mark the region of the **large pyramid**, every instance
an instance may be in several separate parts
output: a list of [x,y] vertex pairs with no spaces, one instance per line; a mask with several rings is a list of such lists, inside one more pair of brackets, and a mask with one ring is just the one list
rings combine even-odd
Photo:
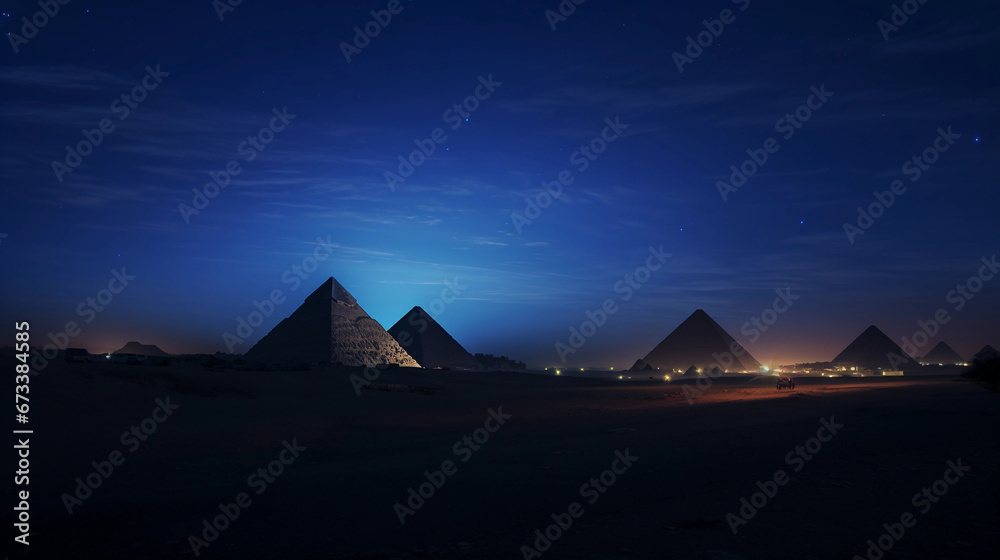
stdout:
[[391,327],[388,332],[405,350],[425,368],[440,367],[454,369],[481,369],[479,362],[430,316],[418,305],[412,309]]
[[916,363],[891,339],[875,326],[871,325],[832,360],[833,363],[848,364],[860,367],[873,369],[880,368],[892,370],[896,370],[904,366],[912,366]]
[[742,371],[757,372],[762,365],[754,358],[703,310],[699,308],[644,357],[643,361],[663,371],[687,371],[691,366],[704,370],[716,366],[728,371]]
[[360,307],[354,297],[331,276],[305,300],[290,316],[283,320],[246,353],[246,360],[274,363],[324,363],[333,366],[338,364],[352,366],[392,364],[409,367],[421,367],[385,330]]
[[923,364],[937,364],[950,365],[962,363],[963,361],[959,354],[943,341],[941,341],[921,359],[919,361]]

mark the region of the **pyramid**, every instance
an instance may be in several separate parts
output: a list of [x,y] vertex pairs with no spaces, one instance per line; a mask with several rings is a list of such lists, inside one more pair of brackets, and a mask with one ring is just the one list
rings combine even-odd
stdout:
[[692,366],[706,370],[710,367],[716,366],[729,371],[746,371],[757,372],[762,366],[737,342],[703,310],[698,309],[643,358],[645,362],[664,371],[687,370]]
[[945,342],[941,341],[921,359],[919,361],[923,364],[939,364],[950,365],[964,362],[959,354],[950,347]]
[[155,345],[150,345],[142,344],[136,341],[129,341],[125,346],[112,352],[112,354],[132,354],[148,356],[164,357],[169,355]]
[[654,367],[647,363],[642,359],[637,359],[631,368],[628,369],[628,371],[650,371],[655,369]]
[[891,339],[875,326],[871,325],[831,361],[834,363],[849,364],[864,368],[897,370],[903,366],[912,366],[916,363]]
[[697,377],[705,377],[714,378],[725,373],[722,369],[715,365],[713,365],[705,369],[697,367],[693,365],[681,375],[682,378]]
[[990,345],[987,344],[978,352],[972,358],[971,362],[984,362],[993,359],[1000,358],[1000,353],[994,348]]
[[440,367],[452,369],[483,369],[478,361],[459,344],[454,338],[420,307],[416,306],[394,324],[388,331],[394,340],[425,368]]
[[332,276],[304,300],[292,314],[277,325],[245,354],[245,358],[252,361],[275,363],[321,363],[352,366],[392,364],[408,367],[421,367],[382,327],[363,310],[352,295]]

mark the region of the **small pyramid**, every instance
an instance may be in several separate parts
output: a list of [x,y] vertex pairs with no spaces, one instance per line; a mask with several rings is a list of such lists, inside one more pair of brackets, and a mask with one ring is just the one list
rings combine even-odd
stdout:
[[874,325],[871,325],[832,360],[833,363],[850,364],[860,367],[873,369],[880,368],[892,370],[897,370],[901,367],[915,365],[914,360],[886,335]]
[[292,314],[277,325],[245,354],[246,359],[259,362],[280,363],[321,363],[351,366],[394,364],[407,367],[421,367],[374,319],[364,311],[353,296],[335,278],[331,277],[310,295]]
[[704,377],[715,378],[721,375],[723,375],[724,371],[716,365],[713,365],[703,369],[692,365],[681,375],[682,378],[695,377]]
[[142,344],[136,341],[128,341],[125,346],[112,352],[112,354],[133,354],[147,356],[165,357],[169,355],[155,345]]
[[987,344],[978,352],[974,355],[971,361],[974,362],[984,362],[989,360],[994,359],[1000,358],[1000,353],[994,348],[990,345]]
[[633,366],[626,371],[650,371],[656,369],[642,359],[637,359]]
[[943,341],[941,341],[921,359],[919,361],[923,364],[938,364],[949,365],[958,364],[963,362],[959,354]]
[[428,314],[421,307],[416,306],[394,324],[388,331],[394,340],[425,368],[439,367],[453,369],[482,369],[480,363]]
[[[714,366],[729,371],[744,371],[757,372],[762,365],[754,358],[702,309],[698,309],[683,322],[643,358],[645,362],[664,371],[685,370],[692,366],[705,370]],[[733,363],[728,363],[727,358],[731,358]]]

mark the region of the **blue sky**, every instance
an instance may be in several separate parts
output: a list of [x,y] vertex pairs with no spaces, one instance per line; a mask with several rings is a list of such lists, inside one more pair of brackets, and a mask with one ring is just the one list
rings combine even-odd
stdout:
[[[430,306],[450,280],[466,287],[436,317],[469,351],[505,354],[538,366],[560,364],[554,347],[609,297],[621,307],[566,363],[571,366],[630,366],[697,308],[703,308],[764,363],[830,359],[872,322],[898,341],[943,307],[952,317],[937,336],[965,355],[1000,341],[1000,283],[989,282],[960,310],[946,300],[949,291],[968,280],[997,249],[997,6],[987,2],[928,2],[885,40],[876,22],[892,15],[891,3],[843,2],[826,5],[774,6],[761,2],[669,3],[587,1],[553,30],[544,14],[559,2],[407,3],[349,63],[341,46],[388,4],[245,1],[220,19],[210,2],[67,4],[25,44],[0,50],[0,185],[4,202],[0,211],[0,306],[4,320],[30,320],[38,333],[57,332],[124,267],[135,279],[75,337],[72,345],[107,351],[135,338],[173,352],[225,350],[222,336],[276,288],[289,297],[247,341],[244,351],[329,276],[336,277],[387,328],[414,305]],[[843,227],[897,179],[908,189],[852,244]],[[772,305],[776,289],[787,287],[801,298],[751,345],[740,326]],[[384,176],[439,127],[448,135],[405,182],[390,190]],[[724,200],[717,185],[770,137],[780,145],[757,172]],[[519,231],[512,217],[566,169],[574,179],[542,214]],[[735,20],[679,73],[673,56],[727,8]],[[188,223],[179,209],[232,160],[241,172]],[[659,247],[672,255],[627,302],[613,287]],[[901,167],[932,146],[940,127],[961,135],[914,183]],[[105,119],[115,126],[60,182],[53,166]],[[824,85],[832,94],[787,140],[774,126]],[[238,147],[284,109],[294,116],[250,162]],[[582,170],[570,159],[617,118],[628,127]],[[319,237],[336,248],[294,291],[281,275],[313,254]],[[498,84],[454,131],[445,114],[489,77]],[[33,2],[5,2],[2,29],[15,35],[39,8]],[[149,66],[167,74],[126,115],[115,101],[141,84]]]

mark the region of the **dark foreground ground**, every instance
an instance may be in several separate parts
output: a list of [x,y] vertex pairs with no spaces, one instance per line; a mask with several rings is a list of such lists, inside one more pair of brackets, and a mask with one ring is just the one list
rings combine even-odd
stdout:
[[[994,558],[1000,547],[1000,396],[954,378],[808,379],[792,391],[776,392],[772,380],[718,379],[690,405],[679,383],[627,383],[503,373],[385,372],[375,381],[381,389],[402,389],[394,384],[428,387],[433,390],[355,390],[344,372],[279,373],[213,372],[197,369],[54,363],[31,380],[31,546],[10,543],[10,558],[195,558],[189,539],[243,491],[251,501],[196,557],[201,558],[511,558],[525,558],[522,546],[534,546],[538,535],[576,501],[582,514],[540,556],[553,559],[713,558],[848,558],[861,554],[906,512],[916,523],[882,542],[893,546],[884,558]],[[401,524],[393,507],[450,459],[456,470]],[[789,476],[758,511],[734,532],[729,528],[742,506],[779,469]],[[145,422],[156,430],[134,449],[121,434],[150,417],[158,398],[179,406],[161,423]],[[461,440],[485,425],[491,408],[511,416],[475,451]],[[943,477],[950,461],[969,467],[962,477],[936,486],[945,493],[934,503],[911,500]],[[810,454],[795,456],[796,449],[815,437],[824,420],[844,425]],[[68,512],[63,500],[89,475],[101,485]],[[270,480],[249,476],[281,457],[284,441],[306,449],[270,466],[281,473]],[[107,478],[91,473],[116,450],[125,459]],[[588,482],[614,466],[623,472],[599,482],[603,494]],[[8,477],[4,518],[9,520],[14,489]],[[616,460],[616,451],[638,457],[630,467]]]

